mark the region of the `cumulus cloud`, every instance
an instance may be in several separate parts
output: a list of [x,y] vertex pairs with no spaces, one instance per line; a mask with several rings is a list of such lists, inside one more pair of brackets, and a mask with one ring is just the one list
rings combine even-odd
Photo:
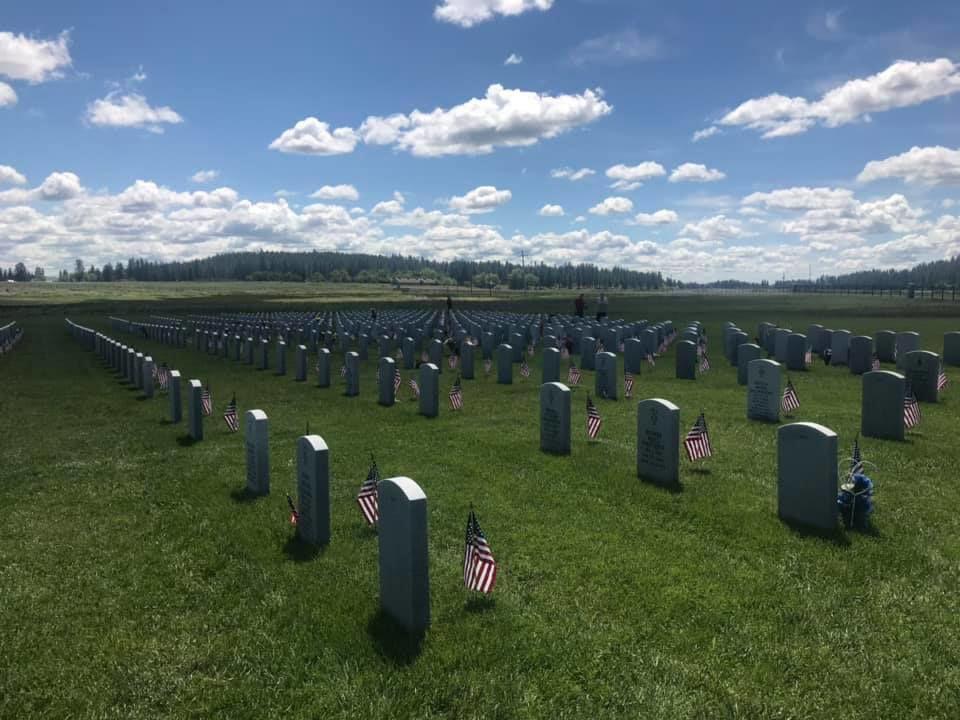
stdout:
[[286,130],[269,144],[269,149],[287,153],[318,155],[323,156],[352,153],[358,141],[357,133],[353,129],[346,127],[338,128],[331,133],[328,124],[320,121],[314,117],[309,117],[296,123],[293,127]]
[[716,135],[721,131],[715,126],[711,126],[694,132],[691,138],[691,142],[698,142]]
[[395,190],[392,200],[378,202],[373,208],[371,212],[376,215],[396,215],[404,212],[405,196],[401,193]]
[[204,184],[215,180],[220,174],[218,170],[214,170],[200,170],[194,173],[191,177],[191,181],[198,184]]
[[630,212],[633,208],[633,203],[629,198],[614,196],[605,199],[600,203],[590,208],[589,213],[604,216],[611,214],[622,214]]
[[818,123],[828,127],[836,127],[860,120],[869,120],[872,113],[916,105],[960,91],[960,66],[945,57],[928,62],[898,61],[881,72],[871,76],[848,81],[826,92],[820,99],[812,101],[802,97],[789,97],[776,93],[744,102],[723,117],[719,123],[729,126],[743,126],[761,132],[764,139],[804,133]]
[[440,21],[457,25],[464,28],[469,28],[477,24],[491,20],[498,15],[503,16],[515,16],[532,10],[547,11],[552,7],[554,0],[443,0],[441,4],[436,6],[434,10],[434,18]]
[[585,40],[571,52],[571,60],[576,66],[594,63],[612,65],[630,62],[652,60],[662,55],[662,44],[657,37],[643,36],[633,29],[628,29]]
[[798,218],[783,222],[781,229],[784,233],[798,235],[802,240],[817,245],[822,249],[851,244],[865,244],[865,236],[893,233],[912,233],[925,229],[928,224],[923,220],[924,210],[912,207],[903,195],[895,194],[885,198],[866,202],[862,202],[851,197],[846,204],[837,203],[806,209]]
[[675,211],[667,209],[661,209],[651,213],[638,213],[630,223],[643,226],[654,226],[674,223],[678,222],[679,217]]
[[595,171],[589,168],[582,168],[578,170],[574,170],[568,167],[556,169],[551,170],[551,177],[557,179],[567,179],[574,182],[584,179],[595,174]]
[[942,146],[926,147],[913,147],[904,153],[881,160],[868,162],[857,178],[861,183],[890,178],[900,178],[909,183],[918,183],[930,185],[960,184],[960,149],[950,149]]
[[12,80],[19,80],[35,84],[62,77],[62,71],[70,66],[72,62],[69,51],[69,34],[65,31],[55,39],[39,40],[20,34],[14,34],[10,32],[0,32],[0,74]]
[[523,63],[523,57],[515,53],[511,53],[504,62],[504,65],[508,66],[513,65],[518,65]]
[[673,170],[669,178],[669,182],[713,182],[721,180],[725,178],[726,174],[719,170],[708,168],[704,164],[684,163]]
[[0,108],[15,105],[18,100],[17,94],[11,86],[3,82],[0,82]]
[[328,125],[314,118],[303,119],[271,143],[270,148],[288,152],[327,155],[352,152],[360,140],[368,144],[390,145],[420,157],[438,157],[448,155],[476,155],[492,153],[495,148],[530,146],[596,120],[612,112],[613,107],[603,100],[601,90],[585,90],[582,94],[554,96],[527,91],[511,89],[496,84],[489,86],[483,98],[474,98],[450,108],[436,108],[428,113],[416,110],[407,115],[369,116],[356,131],[345,126],[330,133]]
[[163,124],[178,124],[183,122],[183,118],[169,106],[151,107],[144,96],[136,93],[124,94],[115,90],[103,98],[98,99],[89,104],[86,111],[86,118],[91,124],[104,127],[127,127],[142,128],[155,133],[163,133]]
[[564,216],[564,210],[561,205],[551,204],[546,204],[539,210],[538,215],[545,217],[555,217]]
[[607,169],[605,174],[609,179],[614,180],[610,187],[620,190],[627,191],[639,188],[645,180],[665,175],[665,169],[658,162],[646,161],[634,166],[628,166],[624,164],[617,164]]
[[20,173],[13,167],[5,165],[0,165],[0,184],[4,184],[23,185],[27,183],[25,176]]
[[853,192],[849,190],[824,187],[813,188],[804,186],[800,186],[765,192],[755,192],[743,198],[742,204],[747,206],[760,205],[770,209],[781,210],[806,210],[828,208],[843,208],[851,206],[855,202]]
[[494,186],[479,186],[462,196],[450,198],[448,203],[450,208],[464,214],[475,214],[491,212],[500,206],[510,201],[512,194],[510,190],[499,190]]
[[718,243],[729,240],[748,236],[752,233],[747,232],[739,220],[729,218],[721,214],[695,222],[686,224],[681,231],[680,236],[694,239],[701,242]]
[[353,185],[347,184],[340,184],[335,186],[325,185],[310,195],[311,198],[316,199],[338,201],[351,201],[356,202],[359,198],[359,193]]
[[[37,187],[30,189],[14,188],[0,192],[0,204],[25,204],[40,201],[60,201],[79,196],[84,190],[77,175],[71,172],[53,172]],[[19,178],[24,177],[14,171]]]

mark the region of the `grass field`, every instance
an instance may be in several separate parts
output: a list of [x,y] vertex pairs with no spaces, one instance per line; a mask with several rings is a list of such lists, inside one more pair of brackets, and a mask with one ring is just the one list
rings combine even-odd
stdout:
[[[182,444],[183,427],[166,424],[167,397],[143,401],[65,334],[64,316],[109,333],[106,311],[129,316],[194,310],[206,294],[211,309],[284,307],[282,286],[246,298],[232,287],[185,286],[185,294],[159,302],[150,287],[130,289],[137,297],[90,294],[75,306],[64,295],[0,304],[0,324],[18,318],[27,331],[23,342],[0,365],[0,718],[955,718],[960,716],[960,491],[957,481],[960,371],[950,370],[951,387],[904,444],[862,439],[863,456],[877,466],[874,532],[812,537],[790,529],[776,518],[776,427],[746,421],[744,391],[714,345],[713,370],[694,383],[673,379],[673,352],[638,379],[635,398],[664,397],[680,405],[682,430],[705,411],[716,455],[700,473],[683,464],[681,493],[658,489],[635,478],[636,401],[600,402],[605,424],[600,443],[585,442],[583,390],[575,390],[573,455],[557,458],[538,453],[537,395],[539,354],[530,379],[505,388],[483,378],[465,382],[465,411],[427,420],[405,399],[391,409],[376,405],[373,361],[364,366],[360,398],[209,356],[138,340],[137,348],[211,385],[216,407],[201,444]],[[762,319],[803,330],[811,321],[868,334],[884,328],[918,330],[924,348],[940,352],[943,331],[960,329],[957,307],[890,297],[614,296],[613,317],[703,321],[716,345],[721,322],[732,319],[752,335]],[[364,525],[354,499],[373,451],[384,476],[410,475],[428,494],[433,624],[421,646],[406,644],[377,613],[377,537]],[[325,551],[312,555],[291,539],[284,494],[294,491],[294,443],[308,422],[331,448],[333,540]],[[841,451],[847,453],[860,424],[860,381],[845,369],[817,367],[791,376],[803,404],[795,417],[824,424],[839,433]],[[242,495],[246,469],[241,436],[229,434],[218,416],[234,391],[241,409],[262,408],[270,417],[272,495],[252,502]],[[469,598],[461,582],[463,527],[472,503],[501,567],[497,590],[488,602]],[[572,298],[540,295],[485,306],[528,311],[570,311]],[[350,293],[294,297],[291,307],[344,306]],[[453,379],[448,370],[440,379],[443,396]]]

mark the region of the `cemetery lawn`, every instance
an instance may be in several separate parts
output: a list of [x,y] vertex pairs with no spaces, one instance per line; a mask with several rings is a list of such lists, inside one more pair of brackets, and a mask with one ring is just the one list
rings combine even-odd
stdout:
[[[363,364],[360,398],[343,398],[340,380],[327,390],[293,380],[293,353],[284,378],[227,360],[135,339],[137,348],[210,385],[216,409],[199,444],[184,441],[185,426],[167,424],[167,397],[142,400],[64,332],[64,315],[110,334],[105,311],[135,318],[196,308],[197,299],[151,303],[92,297],[72,308],[55,301],[0,308],[0,324],[17,318],[27,335],[0,367],[0,718],[838,718],[960,718],[960,441],[960,369],[948,368],[951,386],[904,443],[860,439],[877,491],[874,531],[814,537],[783,525],[776,514],[776,426],[745,420],[745,393],[718,348],[721,322],[731,319],[752,334],[763,319],[802,331],[813,321],[867,335],[881,329],[918,330],[923,348],[940,353],[943,331],[960,329],[956,305],[896,298],[751,296],[613,296],[612,317],[703,321],[710,335],[713,370],[694,382],[673,379],[674,350],[638,378],[633,401],[598,402],[605,423],[599,443],[584,438],[584,401],[593,373],[573,392],[573,455],[555,458],[538,452],[539,352],[529,379],[498,387],[494,375],[464,382],[464,411],[452,414],[445,399],[454,376],[443,366],[440,418],[420,418],[405,386],[395,408],[376,405],[374,361]],[[428,494],[432,626],[422,644],[410,643],[378,614],[377,536],[364,525],[354,499],[373,452],[384,477],[407,475]],[[636,400],[665,397],[681,407],[681,433],[704,411],[716,455],[699,469],[682,460],[682,492],[669,492],[636,479]],[[313,554],[292,539],[285,494],[295,494],[294,444],[307,425],[330,445],[333,536],[330,547]],[[819,363],[808,373],[789,373],[802,403],[794,418],[822,423],[839,433],[841,455],[848,454],[860,424],[860,379]],[[234,392],[241,411],[261,407],[270,418],[271,495],[251,501],[245,495],[243,436],[229,433],[220,416]],[[500,566],[497,589],[488,600],[467,595],[462,586],[463,526],[472,503]],[[281,297],[244,298],[222,291],[208,311],[282,307]],[[489,306],[531,312],[570,311],[573,297],[540,297]],[[322,306],[299,298],[290,307]]]

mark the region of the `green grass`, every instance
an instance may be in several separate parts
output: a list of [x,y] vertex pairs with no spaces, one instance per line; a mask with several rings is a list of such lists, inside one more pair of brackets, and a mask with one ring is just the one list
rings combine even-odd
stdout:
[[[28,333],[13,353],[0,362],[0,717],[393,718],[956,718],[960,712],[960,541],[957,426],[960,371],[938,407],[924,406],[924,422],[903,444],[862,439],[864,457],[877,465],[875,532],[811,538],[787,527],[776,518],[776,426],[746,421],[744,392],[717,348],[721,322],[732,319],[753,335],[757,321],[769,319],[802,330],[812,321],[867,334],[882,328],[919,330],[924,348],[939,352],[942,332],[960,327],[954,306],[892,298],[616,296],[611,309],[616,317],[704,321],[712,338],[714,370],[696,382],[673,380],[673,353],[638,379],[635,398],[664,397],[680,405],[683,429],[704,409],[716,452],[705,474],[682,468],[683,492],[671,493],[635,479],[635,402],[600,403],[605,422],[601,443],[585,442],[582,388],[574,393],[574,450],[569,458],[538,453],[537,398],[539,356],[531,379],[504,388],[491,378],[465,382],[465,411],[427,421],[406,399],[391,409],[376,405],[373,361],[365,364],[360,398],[302,383],[283,378],[226,360],[143,342],[136,347],[211,385],[217,410],[201,444],[182,446],[184,427],[165,424],[167,397],[144,402],[69,338],[62,328],[64,314],[109,333],[102,310],[127,314],[195,308],[193,298],[150,304],[99,297],[80,307],[7,308],[2,315],[20,320]],[[373,451],[384,475],[410,475],[428,494],[433,624],[420,648],[405,646],[377,616],[377,537],[364,526],[354,500]],[[294,490],[294,442],[308,423],[331,447],[333,540],[313,557],[292,542],[284,495]],[[803,403],[796,419],[818,421],[837,431],[846,453],[859,426],[860,381],[845,370],[818,365],[810,374],[790,373]],[[272,495],[252,502],[240,497],[245,474],[242,437],[228,434],[218,414],[234,391],[242,410],[260,407],[270,416]],[[464,521],[472,502],[500,564],[499,584],[490,602],[469,601],[460,581]],[[503,308],[568,311],[572,299],[538,296]],[[252,303],[225,289],[211,305]],[[256,307],[282,305],[280,295],[258,297]],[[454,378],[446,371],[440,380],[443,395]]]

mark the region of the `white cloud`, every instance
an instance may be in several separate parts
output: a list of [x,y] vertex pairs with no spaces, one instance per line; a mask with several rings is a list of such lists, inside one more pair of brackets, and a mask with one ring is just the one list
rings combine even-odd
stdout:
[[17,94],[11,86],[3,82],[0,82],[0,108],[15,105],[18,100]]
[[214,170],[199,170],[190,177],[191,181],[198,184],[202,184],[210,182],[216,179],[220,174],[218,170]]
[[568,167],[551,170],[551,177],[557,179],[567,179],[575,182],[586,178],[595,174],[595,171],[589,168],[582,168],[578,170],[574,170]]
[[311,198],[332,201],[351,201],[356,202],[359,198],[359,193],[353,185],[345,184],[334,185],[336,186],[325,185],[310,195]]
[[37,187],[30,189],[15,188],[0,192],[0,204],[24,204],[39,201],[57,201],[66,200],[81,195],[84,190],[77,175],[71,172],[53,172]]
[[587,218],[583,215],[579,215],[574,218],[574,223],[582,223],[586,222]]
[[143,128],[156,133],[163,133],[163,124],[178,124],[183,122],[183,118],[170,107],[151,107],[144,96],[135,93],[121,94],[115,91],[110,93],[105,97],[94,101],[87,106],[86,119],[94,125],[109,127],[130,127]]
[[922,219],[925,211],[911,206],[903,195],[895,194],[885,198],[864,203],[854,199],[845,205],[837,205],[808,209],[797,219],[784,222],[781,229],[785,233],[798,235],[804,241],[830,247],[847,244],[863,244],[865,235],[880,235],[892,233],[914,233],[928,226]]
[[715,126],[710,126],[708,127],[694,132],[691,139],[692,142],[697,142],[714,136],[720,133],[720,129]]
[[674,223],[678,222],[679,217],[675,211],[666,209],[661,209],[651,213],[638,213],[630,223],[643,226],[654,226]]
[[538,215],[545,217],[555,217],[564,216],[564,210],[561,205],[551,204],[546,204],[539,210]]
[[506,66],[523,64],[523,57],[512,52],[504,62],[505,67]]
[[607,169],[605,174],[609,179],[614,180],[610,187],[620,190],[627,191],[634,190],[641,186],[644,181],[665,175],[665,169],[658,162],[646,161],[634,166],[629,166],[622,164],[615,165]]
[[628,29],[585,40],[571,52],[571,60],[576,66],[592,63],[613,65],[627,62],[652,60],[662,55],[662,44],[657,37],[649,36],[641,36],[635,29]]
[[751,233],[747,232],[740,221],[721,214],[692,223],[686,224],[681,231],[680,237],[691,237],[701,242],[719,243],[728,240],[749,236]]
[[0,32],[0,74],[10,79],[25,81],[35,84],[62,77],[62,70],[69,67],[72,62],[69,51],[69,34],[65,31],[55,39],[39,40],[20,34],[14,34],[10,32]]
[[809,17],[807,24],[807,32],[813,37],[822,40],[836,40],[842,31],[840,19],[844,11],[842,8],[835,10],[824,10],[818,11]]
[[611,214],[621,214],[630,212],[633,208],[633,204],[631,200],[624,197],[615,196],[606,198],[600,203],[590,208],[589,211],[592,214],[605,216]]
[[945,57],[928,62],[898,61],[879,73],[868,77],[851,80],[828,91],[819,100],[810,101],[802,97],[787,97],[776,93],[744,102],[721,119],[720,124],[731,126],[744,126],[761,132],[764,139],[803,133],[818,123],[828,127],[836,127],[860,120],[870,120],[870,114],[919,104],[960,91],[960,66]]
[[357,133],[353,129],[346,127],[338,128],[331,133],[328,124],[320,121],[314,117],[309,117],[296,123],[293,127],[286,130],[269,145],[269,149],[277,150],[286,153],[307,154],[323,156],[352,153],[358,141]]
[[958,203],[953,199],[947,198],[941,201],[941,206],[945,209],[950,209]]
[[742,203],[746,205],[762,205],[770,209],[785,210],[806,210],[828,208],[844,208],[856,204],[851,190],[822,187],[813,188],[801,186],[776,190],[768,192],[755,192],[743,198]]
[[500,206],[510,201],[512,194],[510,190],[499,190],[493,186],[479,186],[462,196],[450,198],[448,203],[451,209],[466,214],[474,214],[491,212]]
[[960,149],[950,149],[942,146],[926,147],[913,147],[904,153],[881,160],[868,162],[856,179],[861,182],[868,182],[888,178],[901,178],[909,183],[920,183],[929,185],[960,184]]
[[505,16],[515,16],[532,10],[547,11],[552,7],[554,0],[443,0],[441,4],[436,6],[434,10],[434,18],[440,21],[455,24],[461,27],[468,28],[476,24],[492,20],[496,15]]
[[669,182],[713,182],[721,180],[725,178],[726,174],[719,170],[708,168],[704,164],[684,163],[673,170],[669,178]]
[[20,173],[13,167],[5,165],[0,165],[0,184],[4,184],[23,185],[27,183],[25,176]]

